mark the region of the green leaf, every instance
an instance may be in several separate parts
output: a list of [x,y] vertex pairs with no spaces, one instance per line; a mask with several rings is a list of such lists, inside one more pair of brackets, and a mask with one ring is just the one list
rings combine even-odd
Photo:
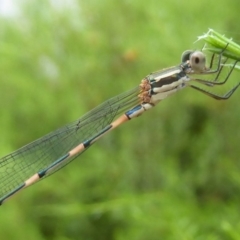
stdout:
[[223,55],[229,58],[240,61],[240,45],[239,45],[236,43],[230,38],[228,38],[223,35],[212,29],[208,29],[210,30],[205,34],[203,35],[198,37],[198,41],[204,41],[205,43],[204,50],[219,54],[223,51]]

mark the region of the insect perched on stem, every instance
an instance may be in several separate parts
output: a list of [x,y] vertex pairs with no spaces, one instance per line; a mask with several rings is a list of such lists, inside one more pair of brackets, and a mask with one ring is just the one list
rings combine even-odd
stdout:
[[[227,45],[219,55],[213,54],[211,58],[209,67],[206,66],[206,57],[204,53],[200,51],[186,51],[182,54],[181,63],[178,65],[164,70],[151,73],[143,79],[138,87],[114,97],[106,101],[92,110],[76,121],[46,135],[8,155],[0,159],[0,204],[20,190],[29,186],[41,179],[52,174],[70,162],[77,157],[87,149],[95,142],[107,133],[122,124],[150,109],[162,100],[171,95],[188,86],[218,100],[229,98],[239,86],[238,82],[234,87],[224,94],[217,94],[203,88],[195,85],[197,83],[211,89],[218,85],[223,85],[229,78],[237,64],[237,60],[231,64],[227,75],[223,77],[223,71],[226,67],[225,65],[228,59],[223,57],[223,52],[227,49]],[[217,66],[213,70],[213,64],[217,56]],[[211,76],[207,81],[203,76]]]

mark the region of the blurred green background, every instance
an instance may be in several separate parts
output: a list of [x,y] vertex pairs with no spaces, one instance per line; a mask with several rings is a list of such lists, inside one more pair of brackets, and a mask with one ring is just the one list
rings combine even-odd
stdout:
[[[200,240],[231,239],[240,239],[240,176],[239,147],[240,131],[238,127],[240,112],[237,106],[240,98],[240,91],[236,92],[231,99],[225,102],[214,100],[191,89],[186,89],[164,101],[155,108],[137,119],[131,121],[110,133],[72,163],[49,178],[21,192],[5,203],[0,209],[0,239],[45,239],[68,240],[72,239],[87,240],[124,240],[195,239]],[[194,43],[198,36],[207,31],[209,27],[237,40],[239,39],[239,0],[217,2],[213,0],[191,1],[164,0],[160,1],[127,0],[119,1],[102,0],[74,1],[43,0],[41,1],[13,1],[17,6],[15,13],[10,15],[0,15],[1,26],[0,31],[0,154],[3,156],[59,127],[77,119],[85,113],[109,98],[137,86],[142,78],[150,72],[171,66],[179,63],[182,52],[187,49],[195,49],[200,47]]]

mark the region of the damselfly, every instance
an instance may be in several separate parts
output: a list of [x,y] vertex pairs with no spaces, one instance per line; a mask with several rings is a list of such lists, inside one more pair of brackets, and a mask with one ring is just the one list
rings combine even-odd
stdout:
[[[108,100],[91,111],[78,120],[63,127],[31,143],[0,159],[0,204],[20,190],[29,186],[41,179],[55,172],[73,160],[86,150],[95,142],[107,133],[122,124],[150,109],[162,100],[171,95],[188,86],[193,88],[216,99],[228,99],[238,87],[240,83],[238,83],[229,91],[221,95],[211,92],[193,83],[198,83],[203,86],[210,88],[214,86],[223,84],[227,81],[236,65],[237,61],[230,65],[228,63],[228,73],[224,78],[222,73],[226,63],[227,59],[223,57],[223,52],[217,56],[212,55],[210,62],[209,67],[206,66],[206,56],[200,51],[185,51],[182,56],[181,64],[164,70],[152,73],[145,77],[141,82],[139,86],[129,91],[114,97]],[[213,63],[217,57],[217,64],[215,69],[213,69]],[[203,78],[207,75],[213,77],[209,81]],[[116,120],[115,117],[122,113]]]

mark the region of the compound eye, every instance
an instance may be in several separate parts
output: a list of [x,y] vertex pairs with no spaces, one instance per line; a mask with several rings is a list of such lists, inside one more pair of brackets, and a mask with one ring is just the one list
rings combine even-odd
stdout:
[[190,64],[190,65],[193,71],[196,72],[204,72],[206,69],[205,62],[206,64],[206,59],[205,55],[201,52],[200,51],[197,51],[193,52],[190,56],[190,60],[189,58]]
[[181,58],[181,62],[184,63],[189,60],[191,55],[194,51],[192,50],[187,50],[183,52]]

